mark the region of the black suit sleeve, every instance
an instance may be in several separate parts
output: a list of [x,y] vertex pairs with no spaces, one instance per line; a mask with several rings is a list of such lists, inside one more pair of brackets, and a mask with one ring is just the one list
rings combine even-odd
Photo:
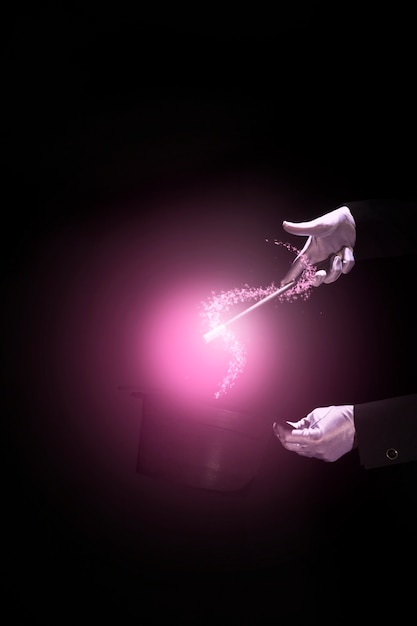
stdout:
[[349,208],[355,220],[357,237],[354,252],[356,261],[368,259],[416,255],[417,251],[417,201],[406,199],[370,199],[363,201],[346,202],[342,203]]
[[408,395],[355,405],[354,410],[354,417],[359,455],[361,464],[367,469],[417,460],[417,394]]

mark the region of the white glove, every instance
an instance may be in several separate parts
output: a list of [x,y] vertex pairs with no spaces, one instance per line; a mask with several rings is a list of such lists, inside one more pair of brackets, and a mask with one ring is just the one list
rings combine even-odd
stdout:
[[288,233],[303,236],[309,236],[303,248],[294,261],[291,268],[281,282],[281,287],[295,279],[301,274],[305,267],[303,257],[313,265],[330,259],[330,267],[329,271],[321,269],[316,272],[314,286],[318,286],[322,283],[331,283],[337,280],[341,274],[347,274],[353,267],[355,262],[353,251],[356,240],[356,227],[354,219],[348,207],[343,206],[309,222],[301,222],[297,223],[284,221],[282,226]]
[[297,453],[303,456],[312,457],[329,462],[335,461],[354,448],[355,440],[354,409],[353,405],[320,407],[315,409],[304,418],[296,422],[286,422],[291,428],[274,423],[273,427],[274,433],[286,449]]

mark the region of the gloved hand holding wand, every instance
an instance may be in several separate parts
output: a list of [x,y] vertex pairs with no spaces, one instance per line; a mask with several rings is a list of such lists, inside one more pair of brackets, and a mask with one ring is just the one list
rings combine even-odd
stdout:
[[314,286],[318,286],[322,283],[333,283],[343,274],[347,274],[353,267],[355,262],[353,250],[356,240],[356,228],[354,219],[351,212],[347,206],[342,206],[322,216],[307,222],[296,223],[287,221],[283,221],[283,228],[290,234],[309,237],[304,246],[294,261],[290,269],[281,282],[282,286],[295,279],[301,274],[304,268],[304,258],[314,265],[329,260],[330,264],[329,270],[319,269],[316,273]]

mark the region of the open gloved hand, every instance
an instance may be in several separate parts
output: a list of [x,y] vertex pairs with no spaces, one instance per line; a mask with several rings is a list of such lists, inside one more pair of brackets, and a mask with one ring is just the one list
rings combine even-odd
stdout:
[[332,462],[337,460],[355,447],[354,405],[317,407],[305,417],[296,422],[286,422],[290,427],[274,423],[273,427],[274,433],[286,449],[303,456],[312,457],[328,462]]
[[337,280],[341,274],[347,274],[353,267],[355,262],[353,250],[356,240],[356,225],[350,210],[347,206],[343,206],[322,216],[307,222],[296,223],[287,221],[283,221],[283,227],[288,233],[301,236],[307,236],[308,238],[300,253],[298,254],[286,276],[281,281],[281,287],[300,276],[305,267],[305,259],[314,265],[329,260],[330,264],[329,270],[319,269],[316,273],[314,286],[318,286],[322,283],[331,283]]

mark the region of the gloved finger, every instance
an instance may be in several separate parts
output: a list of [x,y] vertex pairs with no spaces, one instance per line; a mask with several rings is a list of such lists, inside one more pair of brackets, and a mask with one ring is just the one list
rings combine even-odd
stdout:
[[280,424],[275,422],[273,425],[273,431],[276,437],[282,441],[280,442],[285,442],[291,439],[292,434],[296,429],[298,433],[303,429],[308,428],[308,422],[306,422],[306,418],[304,418],[298,422],[287,422],[284,424]]
[[310,427],[311,425],[311,421],[309,416],[306,416],[296,421],[292,421],[286,420],[286,424],[292,427],[292,429],[305,429]]
[[323,283],[327,275],[327,272],[324,270],[318,270],[315,274],[313,281],[313,286],[316,287],[317,287]]
[[307,428],[295,429],[287,432],[285,436],[285,441],[289,443],[298,443],[307,446],[308,442],[312,442],[316,441],[321,438],[322,433],[320,428]]
[[303,456],[310,457],[314,456],[314,453],[309,446],[301,444],[295,443],[288,443],[286,442],[282,444],[287,450],[291,452],[295,452],[300,455]]
[[282,424],[274,423],[273,426],[273,431],[276,437],[282,441],[282,442],[286,440],[286,437],[290,430],[292,430],[292,426],[288,424]]
[[335,282],[340,276],[342,272],[342,261],[340,255],[334,255],[331,264],[330,270],[327,275],[324,279],[323,283],[329,284]]
[[305,222],[297,222],[283,221],[282,225],[285,231],[293,235],[306,236],[312,236],[319,237],[327,235],[334,230],[334,225],[327,223],[327,224],[323,222],[323,218],[317,218],[313,220]]
[[342,260],[342,273],[345,274],[349,273],[355,264],[354,254],[353,253],[352,249],[348,247],[344,247],[342,250],[341,254]]
[[305,260],[299,256],[295,260],[291,266],[290,270],[288,271],[286,275],[281,281],[280,285],[281,287],[285,285],[299,277],[305,268]]
[[283,286],[294,280],[298,278],[305,269],[307,265],[311,260],[308,253],[311,246],[312,238],[308,237],[303,247],[298,254],[292,263],[290,270],[288,271],[286,275],[281,281],[281,286]]

